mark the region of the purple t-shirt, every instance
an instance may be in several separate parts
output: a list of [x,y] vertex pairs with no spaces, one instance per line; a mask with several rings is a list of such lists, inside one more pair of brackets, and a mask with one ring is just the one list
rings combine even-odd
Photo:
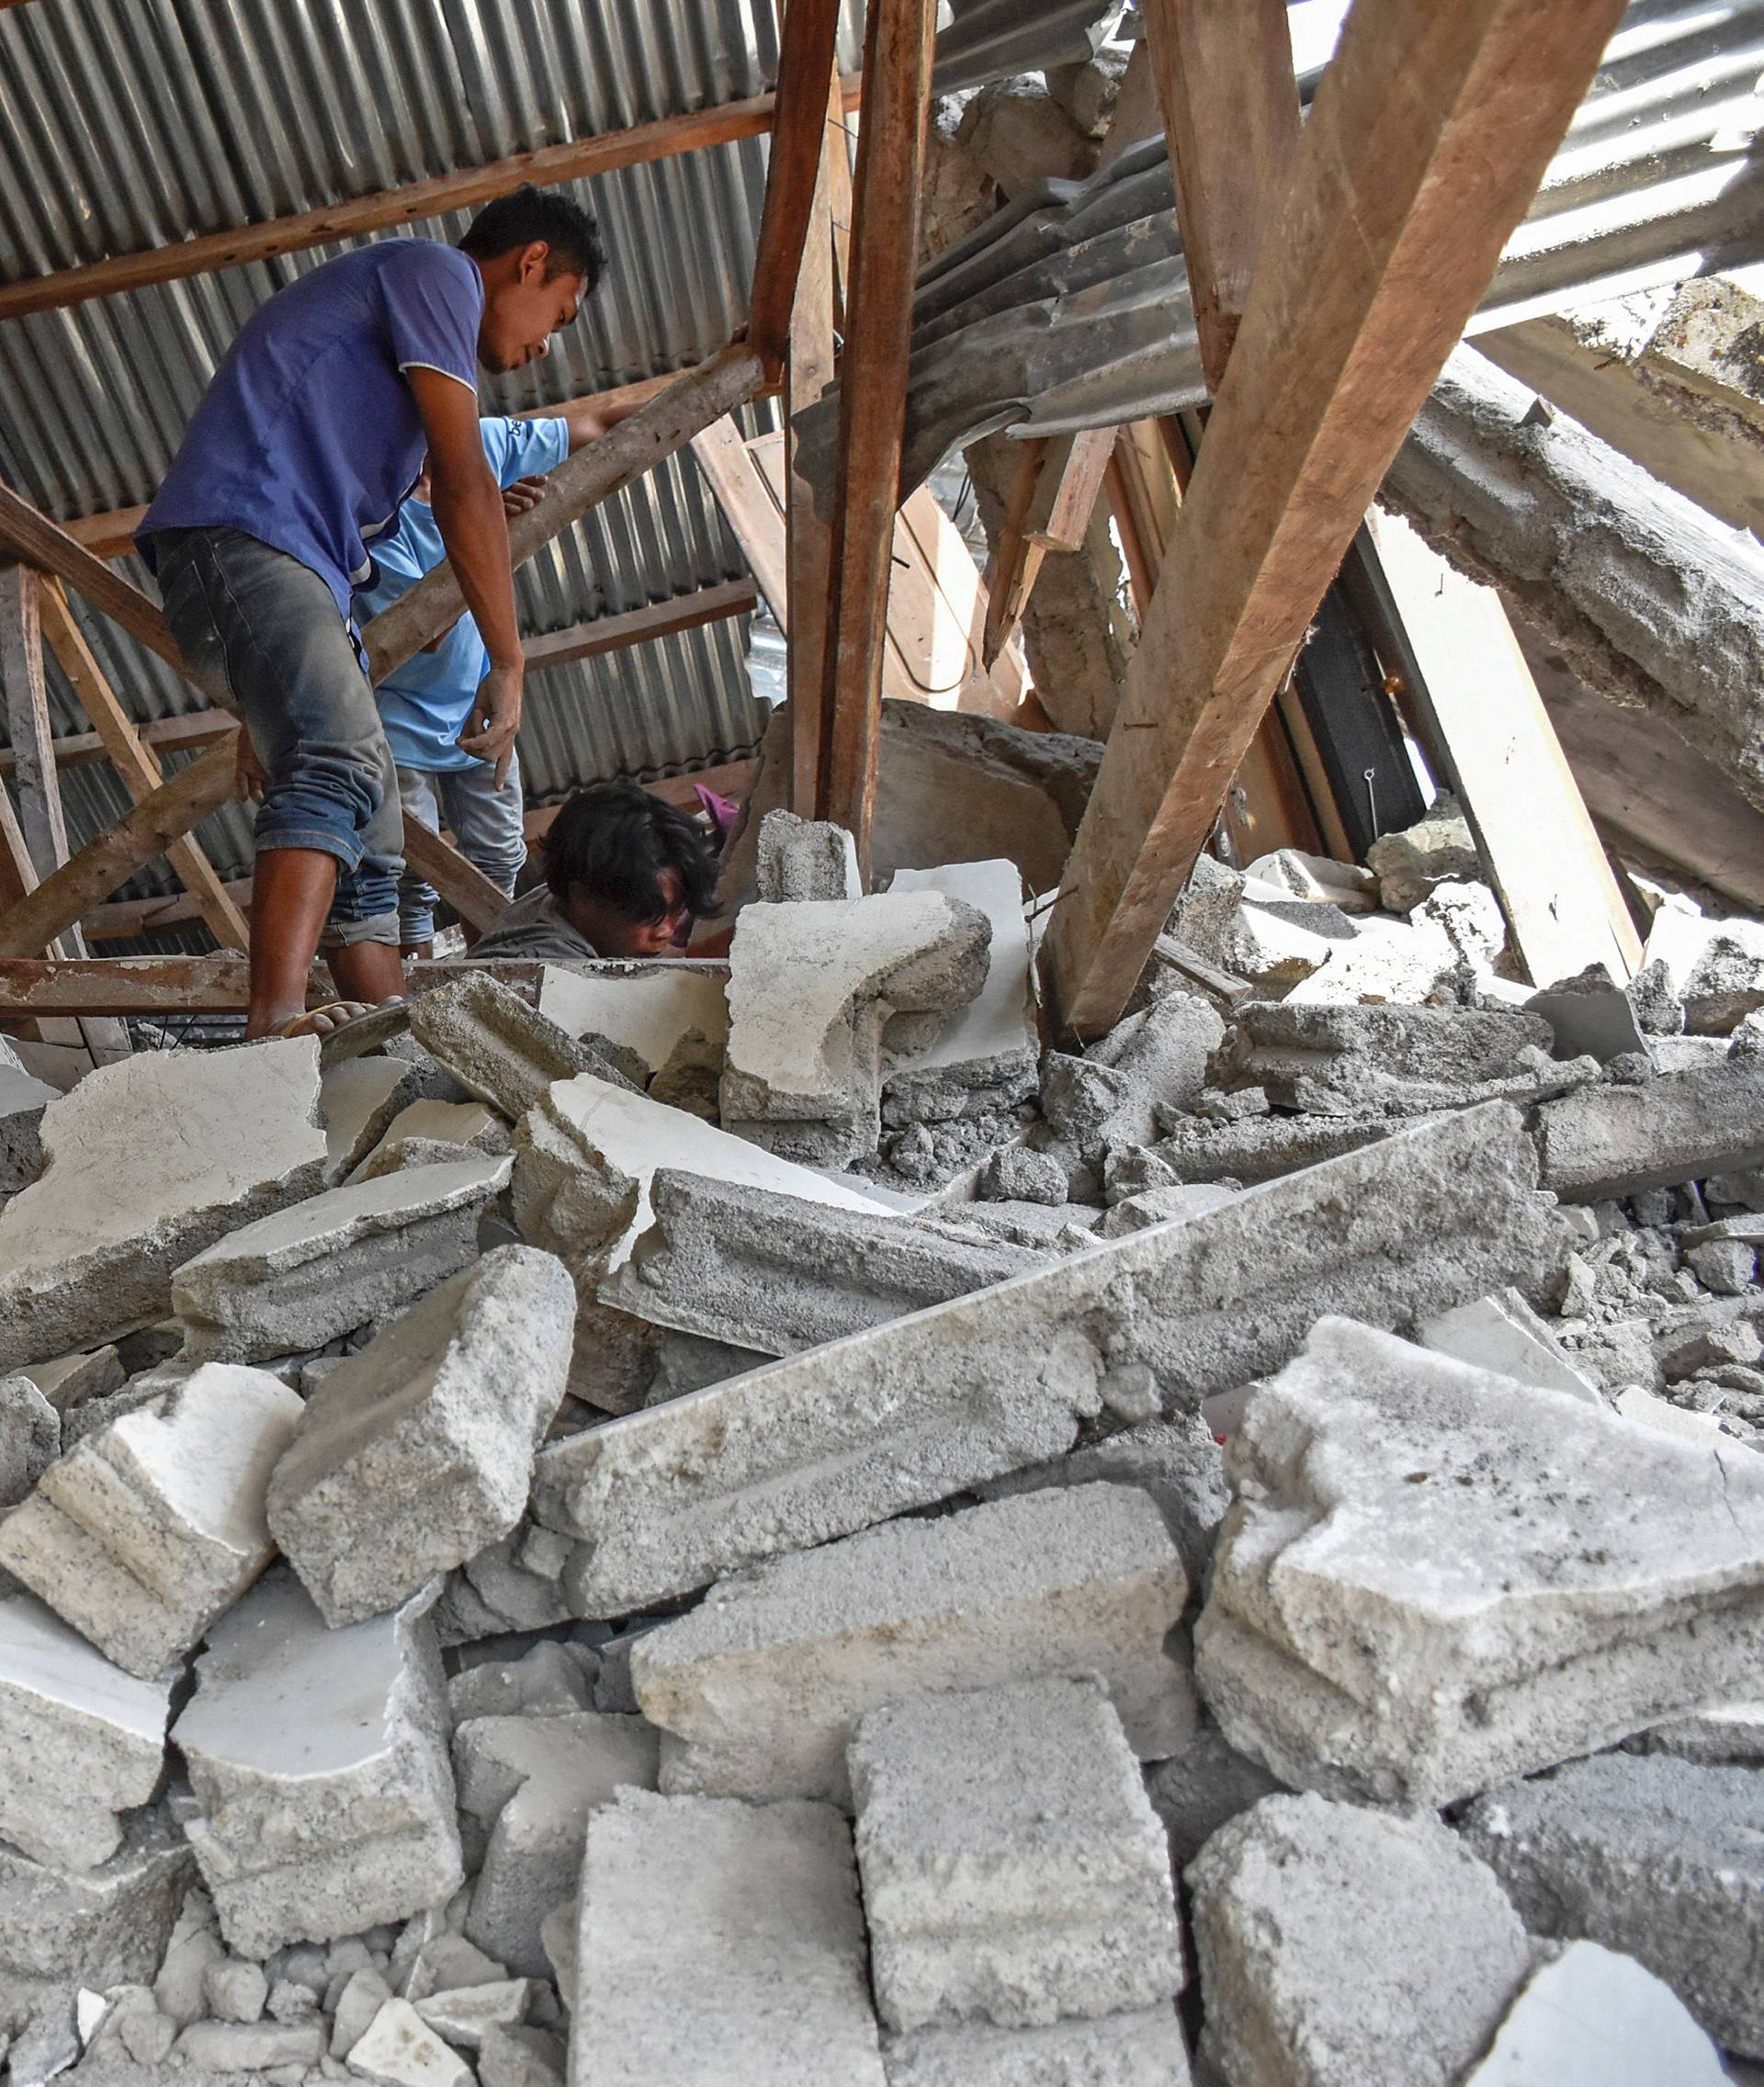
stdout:
[[369,574],[368,540],[390,525],[420,471],[427,441],[406,371],[413,366],[434,368],[476,389],[477,340],[483,302],[481,276],[469,256],[440,243],[396,239],[367,246],[336,258],[271,298],[243,328],[210,384],[136,536],[151,565],[154,530],[231,525],[298,559],[325,579],[345,620],[350,615],[352,588]]

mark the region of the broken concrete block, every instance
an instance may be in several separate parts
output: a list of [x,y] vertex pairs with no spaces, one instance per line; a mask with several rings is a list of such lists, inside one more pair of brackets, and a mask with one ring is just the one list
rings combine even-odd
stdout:
[[322,1185],[325,1146],[315,1118],[319,1089],[317,1040],[310,1038],[260,1042],[224,1051],[143,1052],[99,1068],[47,1108],[42,1122],[46,1170],[0,1212],[0,1372],[66,1351],[166,1312],[172,1270],[228,1232],[312,1192]]
[[148,1679],[193,1645],[263,1570],[273,1551],[263,1506],[270,1472],[293,1436],[302,1410],[299,1396],[263,1371],[209,1363],[180,1384],[88,1435],[45,1472],[35,1492],[0,1523],[0,1562],[122,1668]]
[[319,1111],[326,1134],[326,1180],[334,1184],[344,1179],[381,1138],[407,1099],[413,1083],[413,1067],[397,1058],[370,1055],[345,1059],[325,1066],[322,1072]]
[[1294,1355],[1319,1313],[1334,1310],[1390,1323],[1426,1315],[1560,1261],[1560,1216],[1532,1190],[1536,1155],[1509,1104],[1491,1104],[1398,1133],[1372,1148],[1249,1192],[1206,1214],[1145,1232],[547,1447],[535,1465],[535,1518],[582,1542],[566,1574],[566,1590],[582,1615],[623,1615],[780,1551],[826,1540],[1064,1452],[1103,1404],[1105,1382],[1138,1389],[1148,1370],[1168,1412],[1194,1410],[1206,1394],[1256,1380]]
[[672,958],[651,964],[606,963],[588,969],[547,965],[541,971],[538,1010],[571,1036],[615,1050],[633,1052],[659,1078],[680,1067],[690,1048],[701,1050],[720,1065],[728,1024],[724,965]]
[[[1332,942],[1327,964],[1292,987],[1285,999],[1295,1006],[1360,1001],[1417,1003],[1466,970],[1463,943],[1467,932],[1449,899],[1442,901],[1437,896],[1423,902],[1408,921],[1379,913],[1360,919],[1351,939]],[[1473,908],[1468,928],[1489,925],[1487,915]],[[1442,893],[1462,894],[1471,886],[1441,886]],[[1467,967],[1476,971],[1487,962],[1480,953]]]
[[1754,2058],[1764,2057],[1764,1988],[1758,1978],[1757,1909],[1764,1893],[1764,1774],[1750,1767],[1702,1765],[1666,1754],[1616,1754],[1572,1761],[1551,1777],[1501,1785],[1477,1799],[1459,1824],[1467,1844],[1495,1869],[1527,1925],[1536,1935],[1589,1939],[1634,1957],[1671,1986],[1707,2031],[1726,2048]]
[[658,1734],[639,1718],[590,1713],[475,1719],[458,1727],[453,1754],[461,1809],[492,1829],[466,1923],[466,1935],[517,1972],[542,1979],[550,1973],[538,1932],[544,1917],[576,1889],[589,1811],[611,1800],[621,1785],[653,1790],[658,1774]]
[[467,1156],[463,1148],[497,1156],[509,1149],[509,1128],[499,1113],[477,1100],[459,1102],[423,1099],[409,1101],[390,1120],[379,1140],[347,1177],[347,1185],[356,1185],[408,1165],[458,1162]]
[[989,1106],[1007,1106],[1035,1091],[1040,1051],[1030,938],[1024,919],[1023,881],[1015,863],[1003,858],[897,872],[888,887],[891,895],[929,890],[971,906],[986,917],[991,927],[984,984],[976,997],[949,1019],[935,1042],[909,1066],[890,1069],[885,1088],[884,1118],[890,1123],[938,1119],[957,1112],[965,1097],[978,1096]]
[[0,1510],[15,1506],[26,1496],[62,1450],[62,1417],[28,1375],[0,1377]]
[[116,1347],[107,1345],[92,1351],[78,1350],[51,1361],[30,1364],[22,1373],[30,1379],[60,1415],[91,1400],[101,1398],[120,1389],[126,1378]]
[[457,1727],[467,1720],[489,1717],[541,1717],[592,1709],[595,1656],[585,1647],[542,1641],[516,1660],[487,1660],[457,1672],[448,1682],[448,1709]]
[[1546,1323],[1533,1311],[1517,1291],[1510,1288],[1497,1294],[1476,1300],[1429,1319],[1415,1329],[1422,1347],[1517,1382],[1547,1387],[1601,1407],[1604,1402],[1594,1383],[1573,1364]]
[[1270,1798],[1219,1830],[1187,1872],[1206,2019],[1200,2054],[1229,2081],[1265,2087],[1455,2087],[1464,2070],[1484,2052],[1531,1968],[1527,1935],[1492,1872],[1436,1821],[1376,1812],[1307,1796]]
[[308,1402],[298,1436],[275,1469],[267,1497],[268,1527],[330,1625],[357,1622],[400,1606],[433,1575],[458,1565],[513,1529],[525,1509],[533,1459],[564,1394],[573,1322],[575,1295],[567,1272],[555,1257],[526,1247],[502,1247],[459,1271],[330,1375]]
[[572,2087],[666,2081],[668,2087],[885,2087],[866,1979],[864,1936],[849,1832],[831,1807],[801,1802],[757,1806],[703,1799],[666,1799],[628,1788],[590,1815],[583,1868],[571,2075]]
[[364,1623],[329,1630],[296,1579],[279,1567],[266,1577],[215,1626],[197,1666],[197,1691],[172,1732],[187,1766],[195,1802],[185,1827],[231,1946],[261,1959],[285,1942],[345,1935],[443,1903],[462,1879],[438,1655],[418,1604]]
[[1179,1557],[1153,1502],[1130,1487],[1095,1484],[989,1504],[930,1522],[897,1522],[814,1551],[786,1556],[719,1585],[700,1608],[646,1634],[631,1650],[632,1682],[642,1713],[663,1730],[662,1788],[753,1797],[847,1797],[844,1749],[857,1718],[876,1705],[931,1689],[980,1686],[1051,1673],[1096,1673],[1107,1688],[1136,1753],[1159,1759],[1193,1730],[1195,1709],[1185,1670],[1163,1649],[1188,1592]]
[[1010,1146],[995,1152],[988,1162],[981,1179],[981,1192],[988,1200],[1002,1201],[1018,1201],[1055,1207],[1067,1203],[1069,1190],[1065,1168],[1050,1155],[1020,1146]]
[[1684,1027],[1694,1034],[1724,1035],[1764,1003],[1764,923],[1744,919],[1709,919],[1683,904],[1662,906],[1655,914],[1645,953],[1645,962],[1663,964],[1684,1010]]
[[263,2015],[268,1994],[268,1981],[261,1965],[225,1956],[207,1966],[203,1978],[203,1992],[209,2013],[219,2020],[244,2024],[255,2022]]
[[1483,872],[1472,830],[1453,797],[1442,797],[1419,822],[1403,831],[1379,836],[1367,851],[1366,865],[1378,879],[1381,902],[1390,911],[1407,914],[1422,902],[1441,883],[1479,879]]
[[1544,1103],[1539,1117],[1544,1185],[1561,1196],[1589,1202],[1756,1167],[1764,1162],[1764,1062],[1724,1060],[1704,1070],[1666,1074],[1639,1087],[1600,1085]]
[[162,1775],[170,1680],[141,1681],[119,1670],[33,1596],[21,1594],[0,1599],[0,1754],[9,1765],[0,1783],[0,1835],[35,1861],[75,1870],[91,1869],[114,1856],[124,1835],[120,1814],[152,1801]]
[[1598,1062],[1582,1058],[1565,1065],[1551,1057],[1551,1026],[1536,1014],[1405,1006],[1301,1006],[1250,1001],[1235,1009],[1231,1034],[1214,1063],[1211,1077],[1226,1088],[1259,1086],[1280,1106],[1322,1116],[1361,1118],[1373,1114],[1413,1115],[1507,1098],[1523,1106],[1586,1084],[1598,1076]]
[[1392,1133],[1392,1118],[1341,1119],[1261,1116],[1219,1122],[1192,1114],[1159,1118],[1163,1136],[1149,1151],[1170,1169],[1179,1183],[1203,1185],[1227,1178],[1250,1186],[1271,1181],[1374,1145]]
[[1714,2047],[1675,1992],[1633,1959],[1589,1941],[1573,1941],[1559,1956],[1541,1967],[1513,2003],[1487,2057],[1466,2077],[1463,2087],[1722,2087],[1730,2079]]
[[896,2032],[983,2020],[1014,2029],[1048,2025],[1064,2015],[1107,2016],[1171,2000],[1186,1976],[1167,1844],[1118,1717],[1096,1678],[1051,1676],[976,1691],[921,1696],[869,1711],[858,1723],[848,1752],[855,1833],[878,2014]]
[[325,2040],[322,2023],[289,2025],[266,2022],[246,2025],[203,2020],[182,2031],[174,2046],[174,2055],[190,2066],[211,2072],[263,2074],[266,2070],[288,2067],[316,2067],[323,2055]]
[[118,1851],[98,1867],[79,1872],[40,1863],[0,1841],[0,1973],[81,1984],[98,1990],[152,1980],[168,1944],[182,1898],[196,1877],[191,1850],[163,1809],[130,1813]]
[[759,828],[757,866],[758,898],[764,903],[856,900],[864,895],[853,834],[833,822],[808,820],[781,808],[767,813]]
[[491,2030],[522,2025],[537,1987],[531,1979],[516,1979],[440,1991],[413,2004],[424,2022],[453,2046],[475,2050],[480,2048]]
[[653,1221],[623,1268],[599,1287],[600,1302],[655,1324],[724,1340],[768,1355],[792,1354],[1008,1280],[1044,1264],[1047,1255],[976,1235],[972,1228],[876,1211],[860,1213],[769,1190],[663,1169],[650,1189]]
[[27,1073],[8,1047],[0,1060],[0,1197],[22,1190],[37,1178],[44,1164],[40,1126],[45,1108],[58,1100],[58,1089]]
[[587,1072],[625,1084],[642,1085],[648,1071],[635,1055],[578,1041],[500,981],[480,972],[413,1001],[410,1030],[419,1043],[455,1075],[469,1090],[514,1122],[543,1099],[552,1082]]
[[749,906],[740,916],[730,953],[729,1044],[719,1098],[724,1125],[786,1157],[836,1168],[875,1152],[879,1139],[884,1030],[901,1013],[952,1015],[979,996],[987,977],[990,925],[985,915],[963,901],[929,890],[876,895],[850,901]]
[[699,1175],[733,1186],[761,1188],[847,1210],[875,1212],[885,1207],[874,1197],[777,1156],[691,1115],[589,1076],[560,1083],[517,1129],[512,1205],[523,1235],[573,1262],[598,1256],[605,1271],[617,1268],[652,1220],[649,1184],[662,1168]]
[[1656,1726],[1645,1736],[1646,1747],[1704,1764],[1764,1763],[1764,1699],[1715,1706]]
[[368,1183],[335,1189],[235,1232],[175,1271],[172,1300],[187,1329],[185,1356],[194,1359],[256,1360],[320,1348],[354,1328],[397,1314],[476,1257],[478,1223],[485,1205],[510,1180],[512,1159],[473,1156],[454,1164],[407,1169]]
[[1201,1215],[1227,1202],[1237,1191],[1210,1184],[1174,1184],[1148,1190],[1113,1203],[1096,1228],[1098,1238],[1115,1239],[1170,1221]]
[[1238,1495],[1215,1555],[1211,1590],[1195,1634],[1197,1680],[1230,1743],[1262,1760],[1287,1784],[1389,1803],[1442,1804],[1608,1743],[1715,1697],[1764,1643],[1764,1462],[1653,1432],[1544,1388],[1518,1384],[1341,1320],[1321,1320],[1300,1359],[1258,1390],[1232,1442],[1227,1470]]
[[469,2065],[456,2054],[408,2001],[394,1997],[384,2002],[368,2029],[348,2052],[349,2070],[371,2081],[388,2083],[388,2087],[473,2087],[475,2077]]
[[1724,1295],[1739,1295],[1755,1282],[1757,1271],[1757,1250],[1750,1243],[1732,1238],[1708,1242],[1687,1250],[1685,1261],[1706,1289]]
[[1379,908],[1378,879],[1374,873],[1358,865],[1286,847],[1271,852],[1247,864],[1242,874],[1248,883],[1272,885],[1292,897],[1311,902],[1327,902],[1352,913],[1372,912]]
[[1094,2020],[1069,2019],[1046,2027],[1012,2030],[977,2025],[923,2031],[888,2039],[884,2051],[888,2087],[1191,2087],[1188,2057],[1175,2013],[1167,2005]]
[[1091,1156],[1148,1144],[1162,1113],[1186,1109],[1204,1089],[1208,1063],[1225,1037],[1225,1026],[1210,1003],[1199,995],[1172,990],[1117,1026],[1081,1060],[1052,1054],[1044,1061],[1043,1108],[1050,1127]]
[[1100,1482],[1137,1486],[1157,1503],[1180,1552],[1192,1587],[1198,1590],[1228,1502],[1221,1448],[1199,1416],[1182,1415],[1170,1421],[1155,1420],[1091,1443],[1052,1461],[986,1482],[976,1489],[983,1499],[1003,1498],[1052,1486],[1081,1485]]
[[485,2031],[479,2051],[478,2072],[481,2087],[563,2087],[565,2048],[560,2038],[536,2028],[504,2029],[492,2026]]

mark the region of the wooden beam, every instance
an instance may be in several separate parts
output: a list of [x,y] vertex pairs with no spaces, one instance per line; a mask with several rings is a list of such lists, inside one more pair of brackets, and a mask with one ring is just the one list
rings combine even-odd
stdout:
[[721,583],[624,613],[590,619],[555,633],[526,638],[524,649],[528,671],[542,671],[589,657],[598,656],[752,612],[758,607],[759,592],[752,580]]
[[1024,450],[1001,530],[995,558],[989,562],[984,659],[990,667],[1020,626],[1046,553],[1069,553],[1082,548],[1085,533],[1113,454],[1116,431],[1106,427],[1053,438],[1024,438],[1020,446]]
[[1455,773],[1453,780],[1510,927],[1515,947],[1532,982],[1541,988],[1601,961],[1620,985],[1627,982],[1641,964],[1641,945],[1592,821],[1498,593],[1457,572],[1399,518],[1374,510],[1369,521],[1378,568],[1401,626],[1417,686],[1411,692],[1431,717]]
[[[198,905],[187,890],[139,899],[108,901],[90,909],[80,923],[88,942],[130,938],[150,931],[194,924],[203,919]],[[222,887],[232,902],[243,912],[249,907],[253,879],[247,877],[226,880]]]
[[1357,0],[1311,112],[1279,227],[1272,231],[1066,875],[1066,896],[1047,932],[1045,968],[1059,1028],[1080,1036],[1100,1033],[1119,1015],[1216,816],[1222,797],[1377,486],[1528,206],[1622,13],[1622,0],[1592,0],[1568,10],[1549,0]]
[[[754,397],[765,381],[763,363],[752,347],[738,342],[676,379],[629,419],[578,450],[548,475],[541,500],[509,524],[511,561],[517,569],[594,506],[650,470],[724,414]],[[376,617],[362,635],[375,684],[458,619],[467,605],[449,565],[443,563]]]
[[840,174],[849,199],[850,172],[837,80],[830,71],[810,220],[790,328],[786,375],[785,491],[786,606],[780,621],[787,640],[786,664],[791,741],[786,805],[802,816],[812,817],[819,798],[832,548],[831,532],[832,489],[828,474],[811,475],[799,438],[799,416],[820,400],[834,380],[837,318],[842,276],[834,231],[834,190]]
[[1166,130],[1176,186],[1178,219],[1208,390],[1216,395],[1250,290],[1260,238],[1284,199],[1300,138],[1300,113],[1285,0],[1146,0],[1147,41]]
[[511,902],[502,889],[442,837],[405,813],[403,823],[403,851],[407,868],[430,885],[467,924],[481,932],[491,927]]
[[789,342],[791,320],[806,245],[816,220],[817,198],[826,191],[820,175],[827,84],[831,78],[837,90],[835,47],[841,0],[791,0],[784,15],[775,110],[765,191],[750,308],[748,338],[773,375],[781,372]]
[[[765,133],[772,129],[776,97],[770,93],[510,156],[475,167],[251,225],[220,231],[0,285],[0,320],[58,308],[154,284],[213,272],[394,227],[405,227],[483,204],[528,182],[548,186]],[[845,88],[852,104],[859,97],[854,80]]]
[[0,698],[5,704],[19,802],[19,823],[28,854],[40,881],[68,858],[68,847],[51,728],[41,646],[40,577],[31,568],[16,564],[0,567]]
[[184,671],[181,655],[160,608],[150,598],[11,489],[0,483],[0,550],[63,581],[179,672]]
[[209,750],[148,795],[0,918],[0,956],[35,957],[94,906],[232,797],[234,790],[234,755],[230,739]]
[[867,15],[865,72],[869,89],[861,129],[854,191],[850,304],[842,367],[831,562],[833,594],[822,698],[823,750],[820,814],[852,830],[865,882],[875,795],[888,599],[899,481],[936,7],[932,0],[872,0]]
[[[134,534],[146,512],[146,504],[135,505],[99,513],[60,525],[82,547],[105,559],[119,558],[134,550]],[[619,412],[648,402],[674,382],[674,373],[667,372],[566,400],[553,405],[523,411],[516,418],[562,417],[581,406]],[[766,390],[755,396],[771,395]]]
[[[47,638],[133,801],[139,802],[164,781],[159,758],[143,742],[93,655],[58,583],[50,581],[41,591],[42,619]],[[250,942],[247,924],[204,851],[188,834],[167,844],[167,857],[220,945],[244,951]]]
[[[248,1002],[248,960],[241,954],[228,953],[205,956],[153,956],[70,961],[0,959],[0,1022],[58,1014],[243,1013]],[[469,976],[492,975],[536,1005],[543,965],[528,959],[493,959],[473,963],[458,960],[417,960],[407,966],[407,990],[419,995]],[[315,965],[308,986],[308,1005],[316,1005],[334,997],[334,989],[321,965]]]

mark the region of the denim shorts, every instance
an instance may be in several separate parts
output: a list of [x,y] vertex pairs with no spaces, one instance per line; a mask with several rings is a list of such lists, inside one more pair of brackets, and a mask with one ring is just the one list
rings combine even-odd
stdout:
[[269,778],[255,819],[255,849],[302,848],[332,854],[339,864],[327,942],[398,943],[397,882],[402,871],[402,815],[394,766],[358,647],[324,580],[291,557],[231,526],[160,531],[153,543],[167,621],[198,686],[240,716]]

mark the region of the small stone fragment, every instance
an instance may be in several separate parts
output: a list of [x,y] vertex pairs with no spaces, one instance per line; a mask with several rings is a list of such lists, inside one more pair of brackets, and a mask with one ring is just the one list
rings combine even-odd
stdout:
[[758,898],[764,903],[855,900],[864,895],[852,833],[832,822],[807,820],[781,808],[767,813],[759,829],[757,869]]
[[210,2014],[220,2021],[243,2024],[256,2023],[263,2015],[268,1994],[268,1983],[261,1965],[234,1957],[223,1957],[208,1965],[203,1977],[204,1997]]
[[270,2022],[242,2024],[204,2020],[183,2029],[173,2048],[175,2056],[199,2069],[222,2073],[259,2073],[279,2066],[316,2066],[324,2053],[324,2035],[321,2023],[290,2026]]
[[346,2060],[352,2071],[370,2081],[388,2083],[388,2087],[473,2087],[473,2071],[405,2000],[395,1998],[386,2001],[365,2034],[353,2045]]
[[421,2019],[451,2045],[469,2049],[479,2049],[488,2030],[515,2026],[524,2023],[534,1988],[534,1980],[515,1979],[439,1991],[413,2003]]
[[1750,1244],[1735,1239],[1710,1242],[1688,1250],[1685,1260],[1705,1288],[1721,1295],[1740,1295],[1755,1282],[1757,1272],[1757,1249]]
[[62,1450],[61,1416],[28,1375],[0,1376],[0,1512],[22,1501]]

